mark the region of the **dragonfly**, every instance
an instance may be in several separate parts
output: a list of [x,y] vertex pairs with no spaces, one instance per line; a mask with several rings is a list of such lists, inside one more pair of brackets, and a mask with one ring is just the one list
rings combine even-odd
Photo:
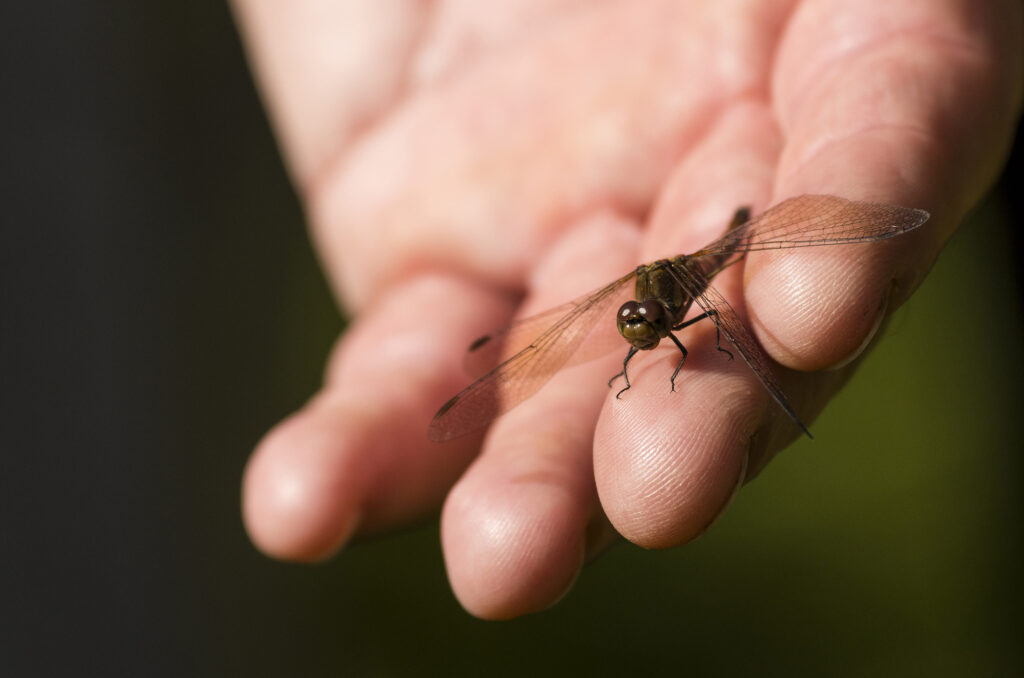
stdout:
[[[610,388],[620,376],[625,386],[615,394],[618,399],[630,387],[628,364],[638,352],[653,350],[666,337],[676,345],[681,356],[670,379],[672,391],[689,352],[674,333],[706,319],[715,324],[716,348],[731,359],[734,354],[722,345],[722,336],[742,358],[774,400],[803,433],[812,437],[786,398],[772,370],[769,358],[726,300],[710,283],[714,276],[754,251],[873,242],[895,237],[922,226],[930,217],[926,211],[897,205],[854,201],[831,195],[803,195],[783,201],[752,219],[747,208],[738,209],[725,234],[699,251],[641,265],[611,283],[567,303],[519,321],[473,342],[466,353],[468,370],[486,373],[440,407],[427,432],[432,441],[442,442],[476,431],[533,395],[561,369],[604,356],[624,339],[629,346],[620,371],[608,381]],[[621,339],[600,328],[610,327],[601,321],[618,305],[615,324]],[[633,299],[628,298],[632,283]]]

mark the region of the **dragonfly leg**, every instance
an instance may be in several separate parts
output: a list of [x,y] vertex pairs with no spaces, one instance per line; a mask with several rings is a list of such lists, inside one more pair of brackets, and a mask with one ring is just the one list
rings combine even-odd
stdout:
[[716,311],[709,311],[707,315],[710,317],[714,315],[713,321],[716,327],[716,349],[720,352],[724,353],[728,356],[729,360],[733,360],[734,358],[733,354],[729,351],[721,347],[720,342],[720,328],[717,320],[718,312]]
[[670,332],[668,335],[671,339],[674,342],[681,352],[681,357],[670,380],[671,384],[671,390],[675,392],[675,379],[682,368],[688,355],[688,351],[682,344],[675,335]]
[[631,346],[626,356],[623,361],[623,368],[621,372],[615,375],[609,380],[608,384],[610,389],[615,380],[621,375],[625,380],[626,386],[615,395],[617,400],[623,393],[631,387],[628,377],[627,370],[627,366],[632,357],[640,350]]
[[709,311],[703,313],[688,320],[686,320],[672,327],[673,332],[683,329],[709,317],[715,312]]
[[716,349],[721,352],[726,354],[731,361],[734,357],[730,351],[721,347],[720,342],[720,329],[717,318],[718,312],[714,310],[710,310],[683,322],[673,327],[672,330],[677,331],[694,324],[704,319],[711,319],[716,328]]

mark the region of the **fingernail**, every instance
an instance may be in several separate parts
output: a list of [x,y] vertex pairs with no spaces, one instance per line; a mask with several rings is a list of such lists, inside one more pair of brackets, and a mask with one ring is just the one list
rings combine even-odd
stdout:
[[584,563],[589,563],[601,555],[614,544],[621,540],[621,536],[614,528],[602,511],[590,521],[586,529]]
[[887,309],[891,292],[891,288],[889,288],[883,297],[875,319],[871,327],[860,344],[847,357],[835,364],[834,364],[825,369],[831,371],[839,370],[845,367],[855,360],[863,353],[873,340],[886,316]]
[[741,467],[735,483],[730,493],[719,509],[708,523],[696,534],[695,539],[703,536],[717,521],[725,512],[743,485],[745,480],[749,462],[749,448],[743,451]]

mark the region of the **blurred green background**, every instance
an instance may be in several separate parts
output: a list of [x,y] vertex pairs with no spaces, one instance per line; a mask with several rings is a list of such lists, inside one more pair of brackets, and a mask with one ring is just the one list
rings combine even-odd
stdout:
[[812,426],[817,440],[797,442],[740,494],[710,533],[686,547],[659,553],[620,544],[586,569],[572,592],[552,610],[505,624],[477,621],[459,608],[446,583],[436,523],[352,547],[324,566],[310,567],[273,563],[250,547],[239,518],[239,479],[248,452],[266,429],[302,403],[319,383],[324,356],[343,326],[308,245],[298,204],[283,172],[224,6],[191,1],[178,3],[81,3],[56,10],[43,3],[9,11],[3,72],[9,98],[2,114],[14,141],[5,163],[4,341],[0,471],[4,587],[0,607],[0,675],[40,675],[611,675],[654,671],[700,675],[1011,675],[1020,670],[1021,452],[1019,421],[1024,394],[1024,339],[1015,235],[1021,202],[1019,177],[1010,175],[958,233],[919,292],[893,319],[886,336],[845,391]]

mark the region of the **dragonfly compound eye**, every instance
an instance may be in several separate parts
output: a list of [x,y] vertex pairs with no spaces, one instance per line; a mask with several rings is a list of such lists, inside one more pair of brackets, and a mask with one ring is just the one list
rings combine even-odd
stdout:
[[617,326],[620,333],[630,344],[641,350],[650,350],[657,346],[661,337],[658,327],[664,323],[665,315],[663,307],[655,302],[640,303],[636,301],[629,301],[620,307],[617,317]]

